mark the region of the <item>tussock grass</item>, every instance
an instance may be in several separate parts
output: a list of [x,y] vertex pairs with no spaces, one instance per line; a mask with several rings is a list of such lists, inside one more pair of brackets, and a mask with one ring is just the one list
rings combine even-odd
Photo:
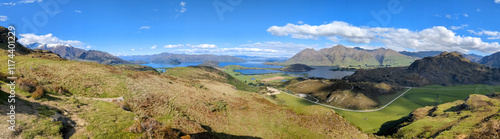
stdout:
[[[207,134],[211,137],[227,138],[245,136],[255,136],[265,138],[366,138],[367,136],[341,118],[339,115],[331,113],[303,114],[298,114],[293,110],[284,106],[275,105],[256,93],[252,93],[242,90],[250,90],[255,88],[240,89],[247,87],[243,82],[221,71],[210,69],[203,69],[190,67],[186,68],[186,72],[179,71],[178,75],[158,74],[125,69],[94,63],[67,61],[57,61],[21,56],[17,56],[18,63],[17,67],[19,74],[28,79],[35,81],[41,86],[48,88],[54,86],[60,86],[68,90],[70,95],[82,97],[113,97],[124,96],[127,107],[130,107],[131,111],[126,111],[118,104],[101,101],[80,99],[76,102],[70,99],[60,102],[79,106],[78,116],[86,122],[85,131],[73,136],[77,137],[104,138],[133,138],[144,137],[145,132],[132,133],[125,129],[134,126],[135,118],[147,116],[157,121],[154,125],[165,125],[179,131],[183,134]],[[224,109],[214,111],[211,107],[205,105],[216,102]],[[60,101],[47,100],[53,103],[58,103]],[[196,75],[191,77],[182,74]],[[6,58],[3,54],[0,58]],[[6,66],[4,62],[0,66]],[[0,69],[3,73],[6,69]]]

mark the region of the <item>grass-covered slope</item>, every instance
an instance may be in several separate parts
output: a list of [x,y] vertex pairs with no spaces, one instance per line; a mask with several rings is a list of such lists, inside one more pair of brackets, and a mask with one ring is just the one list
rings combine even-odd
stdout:
[[[243,83],[216,69],[203,67],[187,67],[174,74],[175,68],[169,72],[174,75],[159,74],[155,72],[147,72],[94,63],[45,59],[30,55],[16,55],[16,70],[23,83],[18,91],[19,101],[27,102],[18,104],[25,107],[18,109],[19,132],[8,132],[9,136],[16,138],[30,138],[34,137],[51,138],[60,138],[70,136],[74,138],[88,137],[93,138],[176,138],[186,135],[198,138],[362,138],[368,137],[341,117],[333,112],[328,110],[316,113],[298,113],[288,108],[271,103],[258,94],[245,91],[252,89],[238,88]],[[61,128],[62,124],[57,122],[51,122],[50,116],[59,113],[77,124],[73,133],[69,127]],[[90,99],[94,98],[107,98],[124,96],[124,101],[107,102],[102,99]],[[41,98],[35,99],[35,93],[30,86],[42,89],[45,94]],[[48,113],[46,109],[38,109],[39,104],[48,107],[53,111]],[[0,51],[0,59],[7,59],[6,51]],[[1,82],[4,92],[7,87],[4,82]],[[40,113],[46,113],[49,117],[40,117]],[[6,120],[9,116],[1,115],[1,120]],[[0,72],[5,73],[7,68],[1,68]],[[7,67],[6,63],[0,63],[1,67]],[[0,98],[5,98],[7,94],[3,93]],[[7,103],[3,102],[2,107],[7,107]]]
[[412,112],[411,116],[409,117],[408,122],[401,124],[399,129],[394,136],[404,138],[416,137],[423,138],[498,138],[500,127],[498,126],[500,123],[500,101],[497,93],[485,96],[474,94],[469,96],[465,101],[461,100],[456,101],[439,105],[433,107],[431,106],[420,108]]
[[181,78],[188,79],[202,79],[216,81],[233,85],[236,89],[246,91],[255,92],[259,89],[256,87],[250,86],[245,83],[242,81],[235,78],[229,74],[219,70],[212,67],[204,66],[192,66],[190,67],[180,67],[168,69],[165,73],[165,74]]

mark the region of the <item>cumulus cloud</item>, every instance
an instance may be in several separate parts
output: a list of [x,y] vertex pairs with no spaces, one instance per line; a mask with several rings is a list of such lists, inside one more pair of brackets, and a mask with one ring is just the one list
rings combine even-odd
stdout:
[[18,40],[21,44],[25,45],[29,45],[35,43],[45,44],[49,45],[60,44],[65,44],[77,47],[80,47],[84,45],[85,44],[81,42],[76,40],[62,40],[54,36],[52,35],[54,34],[38,35],[33,34],[29,33],[31,34],[20,34],[21,38]]
[[492,31],[484,30],[477,32],[473,30],[466,30],[469,32],[476,35],[483,35],[490,36],[486,39],[490,39],[492,40],[496,39],[500,39],[500,32],[498,31]]
[[451,26],[450,29],[455,30],[463,29],[464,28],[469,26],[467,24],[463,24],[459,26]]
[[79,10],[75,10],[76,13],[81,13],[83,12]]
[[157,45],[153,45],[150,49],[156,49],[157,47]]
[[143,26],[138,29],[146,29],[146,30],[150,29],[150,26]]
[[[260,50],[258,49],[264,50],[271,49],[274,51],[262,51],[265,52],[269,52],[269,55],[278,56],[292,56],[297,53],[306,48],[319,48],[317,44],[301,44],[289,43],[285,43],[278,41],[271,41],[267,42],[259,42],[247,44],[243,44],[238,47],[245,48],[252,48],[250,49],[244,49],[247,50]],[[257,49],[252,49],[254,48],[259,48]],[[270,53],[273,52],[275,53]]]
[[311,45],[301,44],[287,43],[283,43],[279,41],[270,41],[268,42],[262,42],[264,43],[259,42],[248,44],[243,44],[239,46],[241,47],[260,48],[271,48],[284,51],[289,50],[299,50],[299,51],[305,48],[313,48],[319,46],[317,45]]
[[373,43],[382,43],[387,47],[396,50],[414,49],[418,51],[423,50],[457,51],[466,53],[471,50],[474,50],[486,53],[490,53],[500,49],[498,42],[490,43],[483,42],[481,38],[473,37],[457,36],[453,31],[441,26],[437,26],[419,31],[412,31],[408,29],[400,28],[362,27],[354,26],[345,22],[339,21],[335,21],[331,23],[316,26],[306,25],[308,24],[300,25],[288,24],[284,26],[271,26],[267,31],[276,36],[291,36],[292,38],[307,39],[317,39],[321,37],[324,37],[335,42],[341,40],[359,44],[362,43],[366,44]]
[[495,0],[495,3],[500,4],[500,0]]
[[6,21],[8,19],[7,16],[0,16],[0,21]]
[[325,37],[338,36],[346,39],[352,42],[359,43],[370,43],[374,38],[374,34],[367,29],[369,28],[363,27],[359,27],[353,26],[345,22],[339,21],[334,21],[334,22],[317,26],[313,26],[306,24],[302,25],[288,24],[282,27],[274,26],[270,27],[267,31],[276,36],[286,36],[290,35],[294,38],[303,39],[316,39],[320,37]]
[[185,45],[193,48],[217,48],[217,46],[213,44],[202,44],[194,45],[189,44]]
[[304,24],[304,22],[303,21],[299,21],[296,23],[300,24]]

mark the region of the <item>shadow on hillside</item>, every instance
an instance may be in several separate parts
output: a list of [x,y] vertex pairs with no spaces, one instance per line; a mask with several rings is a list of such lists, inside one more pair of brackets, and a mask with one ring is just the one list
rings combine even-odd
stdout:
[[263,139],[259,137],[246,136],[232,135],[224,133],[219,133],[212,131],[212,130],[209,126],[203,125],[200,126],[208,132],[194,133],[196,134],[190,134],[191,138],[209,139],[214,138],[230,138],[247,139]]
[[381,126],[376,134],[377,135],[382,136],[391,135],[397,132],[397,130],[401,127],[403,123],[409,120],[409,116],[407,116],[400,118],[401,119],[386,122],[383,124]]
[[[8,102],[10,94],[0,90],[0,106],[4,106],[1,108],[7,108],[0,111],[4,111],[0,115],[3,116],[12,116],[7,113],[10,113],[11,109],[7,109],[12,105],[16,107],[14,110],[16,117],[16,126],[15,127],[16,131],[11,134],[17,136],[21,134],[25,125],[21,124],[32,120],[34,119],[20,119],[18,114],[34,115],[38,117],[48,117],[54,119],[51,117],[57,113],[59,114],[63,113],[57,108],[51,106],[29,101],[19,97],[17,94],[15,98],[15,103],[10,103]],[[65,123],[61,122],[65,128],[61,132],[65,138],[69,138],[72,135],[74,128],[72,125],[67,125],[68,122],[74,123],[75,122],[68,118],[62,118],[66,121]],[[42,99],[46,99],[52,101],[61,101],[61,98],[52,97],[47,95]],[[18,121],[22,121],[21,123],[17,122]]]

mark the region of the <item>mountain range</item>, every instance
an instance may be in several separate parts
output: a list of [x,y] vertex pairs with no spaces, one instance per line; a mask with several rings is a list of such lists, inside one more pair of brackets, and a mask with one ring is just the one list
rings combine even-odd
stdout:
[[94,50],[89,50],[89,51],[71,46],[67,44],[48,44],[35,43],[26,45],[28,48],[32,49],[36,49],[49,50],[59,55],[63,58],[76,61],[84,61],[95,62],[103,64],[111,65],[126,64],[134,64],[133,62],[124,60],[105,52]]
[[483,64],[488,66],[500,68],[500,52],[498,52],[491,55],[487,56],[486,56],[480,60],[479,59],[478,63]]
[[330,48],[325,48],[318,51],[311,49],[306,49],[298,53],[294,56],[288,60],[282,63],[273,63],[279,65],[306,64],[312,66],[333,66],[356,67],[364,68],[368,67],[391,66],[406,66],[411,64],[415,60],[419,58],[403,55],[393,50],[389,49],[385,49],[381,48],[373,50],[368,50],[353,48],[348,48],[342,45],[338,45]]
[[[409,56],[422,58],[432,56],[436,56],[442,53],[444,51],[422,51],[416,52],[400,51],[401,54]],[[475,54],[465,54],[461,53],[463,57],[464,57],[474,62],[477,62],[483,58],[483,56]]]
[[427,57],[417,60],[408,67],[393,67],[373,69],[361,69],[356,71],[353,75],[345,77],[343,78],[350,81],[371,82],[383,82],[391,84],[396,84],[404,86],[422,86],[435,84],[444,85],[480,84],[500,84],[500,69],[489,67],[488,66],[473,62],[465,58],[461,54],[454,52],[444,52],[439,55],[432,57]]
[[221,62],[245,62],[247,61],[242,58],[237,57],[233,56],[223,55],[222,56],[216,55],[206,54],[198,55],[176,54],[165,52],[163,53],[151,55],[142,55],[124,56],[120,56],[120,58],[122,58],[126,60],[138,60],[145,61],[153,63],[162,64],[169,64],[173,62],[177,61],[181,63],[200,62],[210,61]]

